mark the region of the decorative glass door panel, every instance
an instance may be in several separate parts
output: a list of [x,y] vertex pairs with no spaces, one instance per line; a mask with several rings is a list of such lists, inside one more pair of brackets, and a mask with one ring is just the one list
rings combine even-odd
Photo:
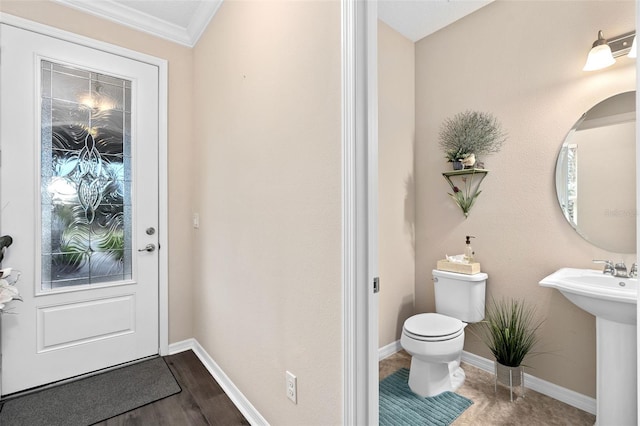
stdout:
[[131,81],[74,67],[41,60],[41,230],[42,235],[41,292],[72,286],[101,284],[132,279],[131,202]]

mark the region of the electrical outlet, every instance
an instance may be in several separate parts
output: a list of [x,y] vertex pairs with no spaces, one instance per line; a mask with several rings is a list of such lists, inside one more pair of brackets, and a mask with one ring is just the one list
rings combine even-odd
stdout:
[[288,371],[286,371],[286,393],[288,398],[295,404],[297,404],[297,379],[295,375]]
[[200,225],[200,218],[198,213],[194,213],[192,217],[192,224],[194,229],[199,229]]

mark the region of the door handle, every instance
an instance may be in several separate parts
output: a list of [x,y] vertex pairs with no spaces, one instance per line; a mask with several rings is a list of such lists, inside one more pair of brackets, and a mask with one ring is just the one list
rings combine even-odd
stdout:
[[12,244],[13,240],[11,236],[7,235],[0,237],[0,262],[2,262],[6,248],[10,246]]
[[146,251],[147,252],[151,252],[155,251],[156,247],[154,244],[147,244],[143,249],[139,249],[138,252],[142,252]]
[[11,236],[10,235],[6,235],[1,237],[0,238],[0,249],[7,247],[8,247],[12,244],[13,240]]

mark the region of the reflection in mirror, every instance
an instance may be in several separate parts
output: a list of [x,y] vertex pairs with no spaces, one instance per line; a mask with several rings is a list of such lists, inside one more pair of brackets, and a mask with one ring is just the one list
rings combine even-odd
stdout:
[[613,96],[595,105],[580,118],[569,132],[559,152],[556,167],[556,188],[559,203],[566,219],[577,232],[586,240],[596,246],[615,253],[636,253],[636,202],[635,107],[635,90]]

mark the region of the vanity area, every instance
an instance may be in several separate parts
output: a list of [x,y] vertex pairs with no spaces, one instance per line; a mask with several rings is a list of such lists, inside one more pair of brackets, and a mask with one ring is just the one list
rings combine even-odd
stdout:
[[[567,221],[581,237],[595,246],[628,258],[636,252],[636,245],[635,108],[635,90],[615,95],[597,104],[582,116],[568,134],[559,152],[556,167],[556,188],[559,204]],[[627,266],[622,260],[594,259],[594,269],[562,268],[541,280],[539,286],[556,289],[573,304],[596,317],[597,373],[596,371],[596,425],[638,425],[637,408],[637,306],[638,292],[637,263]]]

